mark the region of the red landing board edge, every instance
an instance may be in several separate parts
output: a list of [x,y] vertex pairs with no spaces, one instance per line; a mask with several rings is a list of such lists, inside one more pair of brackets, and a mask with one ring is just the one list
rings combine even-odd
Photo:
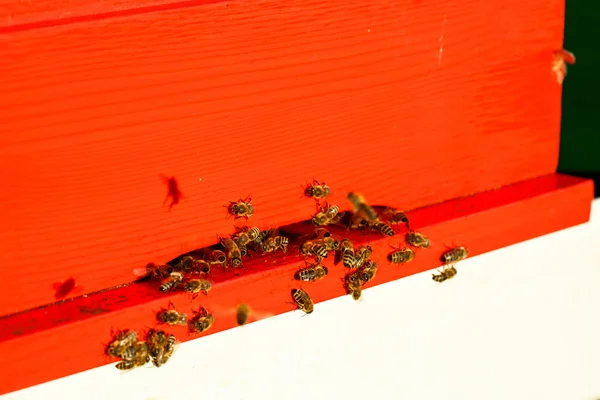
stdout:
[[[155,313],[172,301],[177,309],[189,313],[201,304],[215,314],[215,322],[208,335],[235,327],[235,309],[238,304],[246,303],[258,314],[280,314],[295,309],[290,303],[290,289],[302,286],[317,303],[346,294],[340,281],[346,271],[341,265],[333,267],[331,257],[324,261],[331,273],[320,282],[300,284],[292,279],[293,273],[304,263],[293,246],[287,255],[252,259],[240,273],[217,271],[213,277],[215,284],[208,296],[199,296],[195,301],[183,293],[161,294],[154,282],[136,283],[13,315],[0,319],[0,393],[6,393],[113,362],[103,352],[113,329],[134,329],[140,331],[155,327]],[[373,259],[381,265],[375,279],[366,288],[438,267],[440,255],[453,243],[468,247],[470,257],[588,221],[593,195],[593,183],[588,180],[557,174],[522,182],[499,189],[415,210],[409,213],[413,228],[427,235],[433,244],[430,248],[418,250],[414,261],[402,267],[389,264],[386,260],[391,245],[399,246],[404,237],[402,229],[392,238],[368,235],[331,228],[335,237],[349,237],[357,245],[368,243],[373,247]],[[297,224],[280,228],[285,232],[304,234],[312,229],[309,225]],[[185,328],[166,329],[182,341],[192,340],[200,335],[188,335]]]

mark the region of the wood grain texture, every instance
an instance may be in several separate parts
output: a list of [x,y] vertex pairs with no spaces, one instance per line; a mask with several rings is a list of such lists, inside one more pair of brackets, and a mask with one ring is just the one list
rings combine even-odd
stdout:
[[[257,315],[273,315],[294,310],[289,293],[293,287],[303,287],[316,302],[346,295],[341,280],[346,270],[341,264],[333,266],[331,257],[323,261],[329,267],[329,275],[322,281],[300,285],[291,278],[303,261],[297,252],[291,251],[285,257],[254,258],[237,276],[230,272],[217,271],[213,277],[215,283],[208,295],[192,300],[185,293],[165,294],[158,291],[157,283],[137,283],[7,317],[0,318],[0,370],[4,378],[0,382],[0,394],[9,392],[112,362],[103,352],[111,337],[111,330],[124,329],[146,330],[156,326],[155,314],[171,300],[177,310],[189,313],[201,305],[215,314],[215,324],[205,335],[236,327],[235,311],[238,304],[249,304],[254,313],[249,320],[255,320]],[[438,267],[441,254],[450,246],[460,244],[468,249],[470,257],[588,221],[593,193],[592,181],[561,175],[550,175],[488,192],[409,212],[412,227],[430,238],[432,244],[429,249],[417,249],[415,260],[403,266],[390,265],[386,260],[391,245],[399,246],[403,235],[385,238],[332,229],[336,237],[350,237],[356,245],[368,243],[373,247],[373,259],[379,263],[378,275],[366,287],[379,284]],[[198,335],[190,336],[185,329],[176,327],[169,330],[181,341],[194,340]],[[303,233],[311,229],[310,225],[299,224],[287,228],[288,232]],[[455,279],[460,279],[460,263],[456,265],[459,273]],[[422,279],[432,279],[427,274]],[[368,289],[363,295],[369,297]]]
[[[0,315],[53,302],[59,286],[72,279],[84,294],[130,281],[133,270],[150,262],[163,263],[184,252],[214,243],[217,235],[233,232],[231,220],[225,220],[225,204],[251,194],[257,210],[251,222],[265,228],[304,220],[314,212],[314,202],[300,198],[301,185],[314,178],[326,181],[334,190],[331,201],[345,207],[345,192],[360,191],[372,202],[412,209],[554,172],[557,164],[560,114],[560,90],[551,71],[552,52],[562,44],[563,1],[445,2],[346,2],[331,4],[313,0],[284,2],[269,1],[222,3],[0,35],[4,63],[0,64],[0,172],[4,188],[0,193],[0,261],[4,278],[0,283]],[[168,187],[159,175],[176,178],[183,197],[172,209],[163,204]]]

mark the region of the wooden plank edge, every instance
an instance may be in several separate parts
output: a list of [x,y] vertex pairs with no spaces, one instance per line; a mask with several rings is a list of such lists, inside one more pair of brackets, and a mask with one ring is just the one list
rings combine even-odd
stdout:
[[[159,292],[155,282],[135,283],[9,316],[0,318],[0,370],[4,377],[0,384],[0,394],[6,393],[117,361],[106,356],[104,350],[111,337],[111,330],[130,329],[141,331],[156,327],[155,313],[172,301],[178,310],[189,314],[201,304],[216,316],[212,329],[201,335],[187,333],[187,329],[161,327],[175,335],[182,342],[235,327],[235,309],[239,303],[249,304],[252,310],[250,321],[294,310],[289,291],[295,287],[303,287],[317,303],[346,294],[342,284],[343,275],[347,272],[341,265],[333,267],[330,259],[324,263],[329,267],[329,276],[320,282],[300,284],[292,279],[293,274],[304,262],[292,249],[287,255],[250,260],[240,275],[218,271],[213,276],[214,286],[208,296],[201,296],[194,300],[184,293],[163,294]],[[400,246],[405,233],[401,228],[393,238],[374,236],[332,228],[334,236],[348,237],[357,245],[369,243],[373,249],[373,259],[381,265],[374,282],[367,284],[366,288],[432,269],[440,265],[439,257],[449,245],[458,244],[468,247],[470,257],[589,221],[593,195],[593,181],[558,174],[554,174],[508,186],[494,191],[478,194],[415,210],[409,213],[413,227],[431,238],[432,246],[428,249],[417,249],[415,260],[403,266],[390,265],[386,260],[391,245]],[[281,229],[297,235],[312,229],[308,225],[298,224]]]

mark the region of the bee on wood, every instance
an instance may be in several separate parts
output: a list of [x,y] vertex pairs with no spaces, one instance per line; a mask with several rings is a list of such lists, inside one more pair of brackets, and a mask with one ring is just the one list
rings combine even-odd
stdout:
[[353,214],[349,220],[347,225],[347,229],[358,230],[362,232],[369,227],[369,221],[359,214]]
[[370,225],[372,230],[386,236],[394,236],[395,233],[393,229],[388,223],[382,221],[378,221]]
[[313,198],[318,201],[325,198],[330,194],[330,190],[329,186],[324,183],[313,180],[313,182],[306,187],[304,192],[304,196]]
[[414,247],[428,248],[430,246],[430,242],[429,239],[422,234],[418,232],[414,231],[410,231],[412,232],[407,233],[405,237],[406,242],[410,245]]
[[375,221],[379,219],[379,217],[377,213],[372,207],[368,205],[365,199],[361,194],[351,192],[347,194],[347,198],[351,204],[354,209],[355,213],[364,216],[367,221]]
[[355,253],[354,257],[355,261],[354,267],[357,268],[362,266],[368,259],[372,254],[372,248],[368,245],[367,245],[359,247],[355,252]]
[[171,290],[183,282],[183,277],[182,273],[178,272],[172,272],[169,276],[161,282],[160,289],[161,292],[166,292]]
[[201,292],[207,296],[208,292],[212,287],[212,285],[210,281],[203,279],[192,279],[184,282],[184,289],[185,291],[193,294],[193,298],[197,297],[198,293]]
[[311,220],[312,224],[316,226],[321,226],[328,225],[330,221],[325,212],[318,212]]
[[281,249],[285,254],[287,251],[287,247],[289,243],[289,238],[282,236],[272,236],[267,238],[264,242],[262,247],[263,249],[263,253],[272,252],[277,251],[275,250]]
[[345,287],[347,291],[352,297],[357,302],[362,296],[362,286],[359,278],[359,274],[357,272],[353,272],[346,275],[345,280],[344,278]]
[[387,258],[390,263],[397,264],[402,264],[407,263],[413,260],[415,255],[414,251],[409,248],[395,248],[396,250],[389,254]]
[[447,280],[452,278],[457,274],[457,270],[455,269],[454,265],[449,265],[447,266],[441,270],[436,270],[440,273],[438,274],[432,274],[432,279],[437,282],[440,283]]
[[384,214],[387,218],[388,222],[392,225],[394,224],[398,225],[403,224],[407,227],[406,228],[410,230],[409,224],[409,220],[407,216],[404,212],[396,210],[392,208],[386,208],[384,212]]
[[210,260],[211,258],[211,264],[216,264],[225,267],[227,260],[227,256],[224,251],[218,250],[213,250],[211,253]]
[[378,268],[377,264],[373,261],[366,261],[364,265],[359,269],[357,271],[359,278],[363,285],[372,280],[375,276]]
[[323,279],[328,273],[328,269],[324,265],[320,264],[307,264],[307,267],[297,271],[294,277],[298,280],[308,282],[314,282]]
[[294,301],[298,308],[307,314],[311,314],[314,310],[314,304],[308,293],[301,289],[292,289],[292,297]]
[[248,219],[252,216],[254,212],[254,208],[252,204],[251,205],[252,199],[249,197],[245,199],[241,199],[236,202],[230,202],[228,207],[228,212],[230,216],[234,216],[234,219],[243,218]]
[[120,357],[126,349],[130,346],[134,344],[137,339],[137,334],[134,330],[130,330],[126,332],[119,331],[114,336],[114,340],[109,345],[106,350],[106,354],[113,357]]
[[343,262],[344,267],[349,268],[356,268],[356,261],[355,256],[354,247],[352,243],[349,239],[343,239],[340,244],[340,251],[339,249],[340,258]]
[[143,341],[138,341],[132,345],[123,353],[121,357],[124,360],[118,363],[117,363],[115,367],[120,370],[129,370],[141,366],[145,365],[150,359],[148,345]]
[[174,267],[173,265],[173,270],[177,272],[188,273],[191,271],[196,261],[195,257],[189,256],[185,256],[180,259],[180,260]]
[[248,249],[246,245],[247,244],[241,243],[241,242],[238,237],[237,237],[233,239],[239,250],[242,257],[246,256],[248,253]]
[[187,325],[187,317],[185,313],[176,312],[173,305],[170,301],[169,303],[168,309],[163,309],[157,313],[157,319],[161,324],[176,325]]
[[149,352],[152,362],[157,367],[159,367],[167,362],[175,351],[176,343],[176,339],[174,335],[168,335],[163,331],[150,330],[147,336],[147,340]]
[[444,264],[450,264],[464,259],[468,256],[468,252],[465,247],[460,246],[452,249],[446,252],[442,255],[441,259]]
[[312,218],[311,222],[316,226],[322,226],[330,224],[339,222],[339,220],[343,214],[339,212],[339,207],[336,205],[331,206],[327,203],[324,204],[326,205],[318,207],[319,212]]
[[231,264],[235,268],[241,266],[242,262],[241,257],[242,259],[241,251],[237,245],[232,239],[228,238],[220,238],[221,243],[227,252],[227,256]]
[[320,227],[315,229],[314,230],[312,234],[312,239],[322,239],[326,238],[331,237],[331,233],[325,228]]
[[248,306],[246,304],[242,304],[240,305],[239,305],[236,311],[236,320],[238,325],[243,325],[247,322],[249,314],[250,311]]
[[194,265],[194,269],[193,271],[198,274],[205,275],[206,275],[210,274],[211,268],[211,264],[208,262],[204,260],[197,260]]
[[199,311],[193,311],[194,316],[189,325],[190,329],[190,332],[197,332],[199,333],[204,332],[212,326],[214,322],[214,316],[205,309],[200,307]]
[[308,256],[313,256],[318,263],[324,258],[328,257],[328,251],[327,247],[323,244],[316,242],[306,241],[301,245],[299,250],[301,255]]
[[239,247],[241,245],[246,245],[251,242],[251,240],[249,236],[245,231],[238,228],[238,232],[233,236],[233,239]]

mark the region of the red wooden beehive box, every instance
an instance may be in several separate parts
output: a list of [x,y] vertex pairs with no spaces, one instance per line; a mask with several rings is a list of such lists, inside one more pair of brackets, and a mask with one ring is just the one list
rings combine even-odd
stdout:
[[[103,352],[112,328],[145,329],[154,325],[154,313],[170,300],[179,308],[189,309],[199,303],[179,293],[164,295],[148,284],[133,284],[133,271],[151,262],[164,263],[188,251],[216,243],[217,236],[233,233],[232,221],[224,219],[227,202],[251,195],[256,209],[251,223],[265,229],[307,220],[315,211],[314,201],[301,197],[303,185],[314,178],[327,182],[334,189],[330,201],[347,210],[346,192],[362,192],[371,203],[407,209],[413,225],[432,238],[432,248],[403,268],[385,265],[389,244],[399,245],[401,236],[385,239],[348,233],[357,243],[369,241],[382,267],[375,284],[436,267],[445,246],[461,242],[475,255],[589,220],[592,182],[555,174],[558,157],[561,89],[551,68],[553,51],[562,48],[563,1],[454,2],[432,0],[362,2],[278,1],[191,2],[90,0],[33,4],[12,0],[0,0],[0,43],[4,60],[0,65],[0,158],[3,188],[0,192],[0,312],[1,394],[112,362]],[[216,273],[214,288],[201,304],[214,310],[216,321],[211,333],[236,326],[231,310],[242,301],[265,313],[276,314],[294,309],[289,303],[290,275],[303,262],[296,254],[252,259],[239,275]],[[331,277],[309,287],[316,302],[345,294],[335,270]],[[171,208],[168,179],[177,184],[182,196]],[[178,333],[182,341],[194,337]]]

